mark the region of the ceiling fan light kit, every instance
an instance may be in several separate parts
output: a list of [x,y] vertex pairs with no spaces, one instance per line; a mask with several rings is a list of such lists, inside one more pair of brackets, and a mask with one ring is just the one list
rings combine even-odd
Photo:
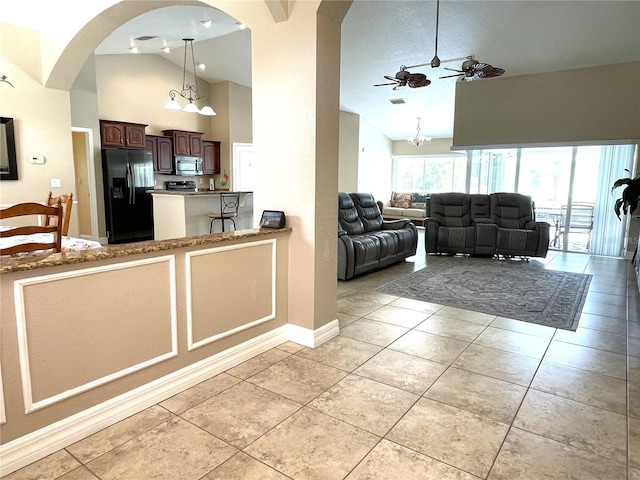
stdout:
[[[165,109],[172,110],[181,110],[190,113],[198,113],[207,116],[212,116],[217,115],[210,105],[206,105],[200,110],[194,102],[195,101],[204,100],[206,97],[201,96],[198,90],[197,85],[196,66],[193,45],[193,39],[182,39],[185,43],[184,48],[183,77],[182,90],[170,90],[169,95],[169,100],[164,106]],[[187,52],[190,46],[193,75],[193,84],[188,84],[186,79],[187,71]],[[179,96],[188,102],[184,107],[175,99]]]

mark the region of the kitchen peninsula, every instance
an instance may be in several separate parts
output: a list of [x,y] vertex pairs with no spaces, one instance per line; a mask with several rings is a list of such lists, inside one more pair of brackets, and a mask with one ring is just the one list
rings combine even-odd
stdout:
[[[221,190],[201,190],[197,191],[181,190],[161,190],[157,189],[148,191],[153,197],[154,237],[155,241],[175,238],[188,237],[209,234],[210,222],[209,213],[220,211],[220,195],[228,193],[240,193],[240,204],[238,212],[238,216],[235,220],[237,230],[253,228],[253,197],[252,192],[232,192]],[[221,222],[217,222],[217,229],[214,233],[219,232]]]

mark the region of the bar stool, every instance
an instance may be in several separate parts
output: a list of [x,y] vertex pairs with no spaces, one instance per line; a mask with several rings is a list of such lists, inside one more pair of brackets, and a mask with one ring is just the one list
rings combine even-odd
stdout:
[[211,218],[210,227],[210,233],[212,233],[215,220],[221,220],[222,224],[222,232],[225,232],[225,220],[230,220],[233,225],[233,230],[236,230],[235,218],[238,216],[239,201],[240,193],[227,193],[225,194],[219,194],[220,200],[220,211],[218,212],[209,213],[207,217]]

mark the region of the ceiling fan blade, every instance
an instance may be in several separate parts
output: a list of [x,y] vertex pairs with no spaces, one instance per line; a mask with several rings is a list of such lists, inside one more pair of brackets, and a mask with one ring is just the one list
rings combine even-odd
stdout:
[[398,82],[394,82],[390,83],[376,84],[372,85],[375,87],[376,86],[383,86],[398,85]]
[[409,81],[408,84],[410,88],[418,88],[427,86],[431,84],[431,81],[429,80],[425,77],[424,79],[417,81]]
[[445,76],[439,77],[439,79],[443,79],[455,77],[463,76],[465,75],[464,71],[463,73],[457,73],[459,74]]
[[461,73],[465,73],[462,70],[449,68],[448,67],[444,67],[445,70],[457,72]]
[[490,64],[482,63],[477,63],[469,67],[478,72],[490,70],[493,68]]
[[490,70],[482,72],[482,76],[485,78],[492,78],[500,76],[504,74],[505,70],[501,68],[493,67]]
[[391,81],[395,81],[398,80],[394,77],[389,76],[385,75],[384,74],[384,78]]

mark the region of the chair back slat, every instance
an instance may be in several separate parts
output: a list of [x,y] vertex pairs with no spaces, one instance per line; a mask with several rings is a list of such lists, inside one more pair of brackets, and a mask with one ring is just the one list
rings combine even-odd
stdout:
[[0,238],[8,238],[20,235],[47,234],[52,234],[52,242],[44,242],[40,239],[28,240],[17,245],[0,248],[0,255],[13,255],[19,253],[53,249],[54,252],[61,252],[63,209],[61,202],[59,200],[56,205],[52,206],[42,204],[34,202],[20,203],[4,209],[0,209],[0,219],[4,220],[12,218],[33,215],[37,216],[52,217],[56,219],[55,225],[34,225],[20,226],[6,230],[0,231]]

